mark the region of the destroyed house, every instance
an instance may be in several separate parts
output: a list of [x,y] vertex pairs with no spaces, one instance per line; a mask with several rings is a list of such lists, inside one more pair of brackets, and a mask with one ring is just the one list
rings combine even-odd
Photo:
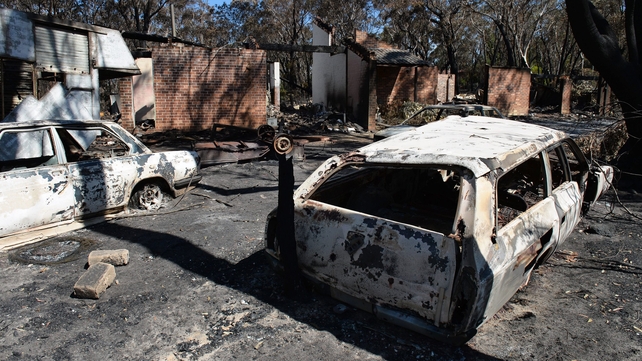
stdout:
[[[364,32],[357,31],[354,40],[347,41],[347,52],[338,54],[315,53],[313,59],[313,102],[322,104],[329,109],[346,112],[356,117],[364,128],[374,131],[377,111],[380,108],[409,101],[431,104],[450,101],[454,94],[454,74],[440,74],[436,67],[408,51],[394,48],[389,44],[378,40]],[[334,29],[317,18],[313,24],[313,45],[332,45],[333,41]]]
[[6,9],[0,9],[0,42],[1,86],[0,107],[5,121],[13,121],[57,119],[100,119],[100,80],[106,80],[140,73],[120,33],[116,30]]
[[266,123],[267,115],[266,85],[268,68],[265,50],[228,47],[212,48],[173,37],[126,32],[122,34],[125,38],[144,43],[144,47],[134,52],[135,61],[143,74],[121,79],[119,85],[123,126],[130,130],[136,127],[158,131],[172,130],[195,131],[211,129],[215,124],[220,124],[253,129]]

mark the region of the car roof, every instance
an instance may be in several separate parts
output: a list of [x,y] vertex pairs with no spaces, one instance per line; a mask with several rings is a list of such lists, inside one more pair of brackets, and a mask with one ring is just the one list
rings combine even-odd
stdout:
[[32,120],[34,121],[14,122],[0,122],[0,130],[6,129],[17,128],[23,128],[45,126],[61,126],[59,125],[68,126],[99,126],[103,125],[107,123],[110,124],[114,122],[99,120]]
[[506,170],[555,143],[568,137],[564,132],[537,125],[504,119],[481,116],[452,116],[373,143],[357,150],[366,157],[365,161],[371,163],[402,164],[440,164],[458,166],[470,169],[477,178],[495,169]]
[[504,115],[496,108],[492,106],[485,105],[479,104],[473,104],[463,103],[461,104],[446,104],[430,105],[423,108],[414,114],[413,116],[424,111],[429,109],[442,110],[450,110],[465,111],[469,112],[478,111],[480,112],[485,111],[492,111],[496,113],[500,117],[504,118]]
[[429,105],[423,108],[424,109],[479,109],[489,110],[493,110],[497,109],[491,106],[490,106],[478,104],[439,104],[435,105]]

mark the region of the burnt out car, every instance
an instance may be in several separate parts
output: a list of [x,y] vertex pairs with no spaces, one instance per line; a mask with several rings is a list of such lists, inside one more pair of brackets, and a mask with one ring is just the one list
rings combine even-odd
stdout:
[[[548,259],[560,246],[578,223],[582,214],[608,187],[612,178],[612,168],[607,166],[590,167],[577,145],[562,132],[539,126],[497,118],[473,116],[452,117],[376,142],[350,153],[329,158],[294,193],[294,225],[298,265],[304,276],[342,302],[373,313],[383,319],[444,341],[461,344],[474,335],[478,327],[496,313],[529,278],[533,269]],[[277,224],[276,211],[268,216],[265,239],[267,252],[271,259],[283,262],[276,233]]]
[[418,127],[434,121],[440,120],[452,115],[458,115],[464,117],[474,115],[491,117],[504,118],[504,116],[499,110],[494,107],[490,106],[475,104],[440,104],[438,105],[429,105],[419,110],[399,124],[391,126],[386,126],[386,128],[376,132],[373,137],[375,141],[383,139],[410,130],[414,130]]
[[146,210],[155,210],[160,208],[164,193],[177,196],[200,180],[198,157],[195,152],[177,151],[154,153],[119,125],[111,122],[91,121],[34,121],[35,122],[0,123],[0,248],[6,248],[80,227],[104,219],[106,215],[124,210],[129,206]]

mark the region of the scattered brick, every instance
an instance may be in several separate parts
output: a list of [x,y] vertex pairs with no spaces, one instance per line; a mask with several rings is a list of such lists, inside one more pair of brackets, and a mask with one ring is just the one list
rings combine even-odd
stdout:
[[105,263],[97,263],[88,268],[86,272],[81,276],[74,286],[74,294],[80,298],[85,298],[98,299],[103,292],[112,284],[116,276],[115,268],[113,265]]
[[119,249],[115,250],[99,250],[93,251],[89,254],[88,258],[88,262],[89,266],[93,265],[100,262],[107,263],[112,265],[117,266],[127,265],[129,261],[129,251],[126,249]]

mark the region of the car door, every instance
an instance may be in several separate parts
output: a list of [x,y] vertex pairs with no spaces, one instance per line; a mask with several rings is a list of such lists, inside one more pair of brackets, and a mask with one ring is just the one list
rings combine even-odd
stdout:
[[370,169],[348,176],[327,187],[323,187],[308,199],[295,201],[295,231],[298,248],[298,260],[304,272],[337,290],[362,301],[366,310],[371,304],[389,306],[399,309],[408,309],[438,325],[448,322],[449,302],[457,265],[457,247],[454,240],[443,235],[452,232],[459,197],[459,180],[451,173],[430,169]]
[[527,282],[541,252],[555,243],[559,233],[559,218],[554,197],[549,195],[550,191],[547,182],[547,166],[544,162],[544,153],[540,153],[502,175],[498,180],[496,189],[497,207],[497,229],[496,242],[503,250],[497,253],[502,255],[501,265],[495,270],[493,288],[491,295],[494,299],[488,304],[503,305],[523,285]]
[[84,218],[98,214],[122,210],[128,202],[128,192],[131,187],[136,169],[134,162],[131,158],[128,146],[112,133],[100,127],[90,127],[86,128],[57,128],[58,133],[65,147],[69,161],[68,166],[73,187],[75,191],[75,217]]
[[552,195],[555,201],[556,210],[559,218],[559,234],[558,241],[555,247],[551,247],[541,259],[540,263],[545,261],[555,250],[556,247],[560,244],[570,235],[580,219],[582,202],[582,196],[578,182],[574,180],[572,174],[577,174],[578,169],[571,169],[569,165],[567,154],[570,150],[567,143],[563,142],[548,150],[547,154],[549,159],[551,179]]
[[0,235],[5,235],[59,222],[71,220],[73,216],[74,192],[70,184],[69,171],[65,165],[60,163],[64,162],[64,156],[55,135],[48,126],[34,129],[23,129],[5,130],[0,135],[0,206]]

